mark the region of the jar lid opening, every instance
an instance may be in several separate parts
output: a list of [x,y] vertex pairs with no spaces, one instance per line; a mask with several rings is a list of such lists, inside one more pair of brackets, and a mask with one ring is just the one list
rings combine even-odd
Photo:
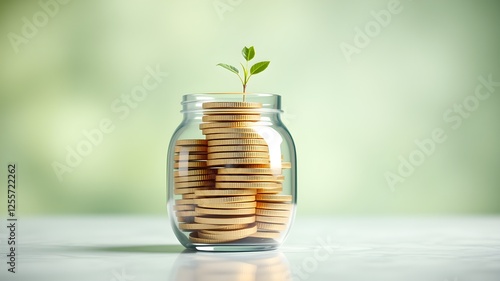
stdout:
[[263,106],[260,108],[245,109],[245,111],[249,111],[264,113],[282,113],[281,106],[281,96],[276,94],[260,93],[201,93],[197,94],[185,94],[181,103],[183,106],[181,113],[195,113],[219,111],[224,111],[224,108],[216,109],[203,109],[202,107],[205,102],[240,102],[259,103]]

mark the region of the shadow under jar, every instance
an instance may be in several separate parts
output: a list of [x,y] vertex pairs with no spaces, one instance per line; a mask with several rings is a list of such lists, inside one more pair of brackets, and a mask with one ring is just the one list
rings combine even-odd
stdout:
[[233,93],[213,93],[183,95],[183,120],[174,133],[169,146],[167,162],[168,208],[172,227],[178,239],[186,248],[204,251],[255,251],[276,249],[284,240],[293,222],[297,198],[297,180],[295,147],[292,137],[281,121],[281,96],[273,94],[249,94]]

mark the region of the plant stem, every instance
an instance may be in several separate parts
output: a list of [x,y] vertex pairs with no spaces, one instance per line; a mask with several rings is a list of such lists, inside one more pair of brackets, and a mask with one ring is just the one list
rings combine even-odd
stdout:
[[248,59],[246,62],[246,69],[244,66],[244,73],[245,73],[243,88],[243,102],[245,102],[246,98],[246,88],[248,81],[249,77],[248,76]]
[[246,98],[246,84],[243,84],[243,102],[245,102]]

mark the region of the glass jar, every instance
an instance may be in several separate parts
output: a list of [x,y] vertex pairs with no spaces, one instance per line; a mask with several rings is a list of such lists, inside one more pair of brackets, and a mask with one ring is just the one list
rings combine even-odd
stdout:
[[174,133],[170,142],[167,159],[168,209],[172,227],[178,239],[186,248],[207,251],[251,251],[275,249],[283,242],[293,222],[297,197],[296,153],[292,137],[281,121],[281,96],[273,94],[212,93],[214,94],[188,94],[183,96],[183,120]]

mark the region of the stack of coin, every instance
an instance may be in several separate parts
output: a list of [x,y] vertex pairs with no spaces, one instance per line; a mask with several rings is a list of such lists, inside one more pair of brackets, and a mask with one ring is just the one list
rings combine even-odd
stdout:
[[[286,229],[289,222],[292,206],[292,195],[279,195],[282,191],[282,186],[281,182],[284,180],[284,176],[280,174],[276,175],[276,170],[268,168],[220,168],[217,173],[216,180],[216,188],[224,188],[226,183],[231,182],[232,184],[226,186],[235,186],[245,188],[254,188],[257,192],[255,199],[256,201],[256,218],[257,232],[249,236],[259,238],[276,238],[280,237],[282,231]],[[283,167],[288,168],[290,163],[283,163]]]
[[254,131],[255,124],[261,119],[259,110],[263,105],[259,103],[247,102],[208,102],[203,104],[204,113],[203,122],[200,127],[207,140],[208,152],[208,158],[207,165],[211,167],[225,167],[229,165],[243,166],[247,167],[254,166],[268,167],[270,162],[269,158],[267,142],[263,139],[261,135]]
[[259,193],[256,197],[257,204],[256,211],[256,218],[258,230],[252,237],[265,238],[275,238],[280,237],[282,231],[286,230],[291,218],[292,200],[292,196],[290,195],[271,194]]
[[215,175],[214,170],[207,168],[207,141],[203,139],[185,139],[176,141],[174,159],[174,194],[183,197],[175,201],[174,208],[178,221],[184,223],[190,223],[194,222],[195,210],[195,206],[194,199],[196,190],[205,190],[215,185]]
[[[251,130],[252,125],[261,119],[257,110],[262,105],[257,103],[204,103],[202,108],[207,109],[203,118],[203,123],[200,127],[207,140],[207,166],[215,170],[230,165],[269,165],[269,159],[265,140]],[[199,190],[195,192],[195,212],[194,223],[179,226],[185,229],[197,230],[190,233],[190,240],[197,243],[222,243],[242,239],[257,232],[257,227],[255,221],[255,210],[256,204],[255,197],[257,189],[226,186],[226,188],[219,188],[215,183],[213,188],[206,190]],[[259,149],[253,149],[252,146],[259,146]]]
[[191,226],[199,231],[191,233],[190,238],[193,242],[204,243],[222,243],[242,239],[256,232],[257,228],[255,222],[255,211],[256,203],[255,199],[256,191],[249,189],[224,189],[213,188],[206,190],[199,190],[195,192],[196,198],[193,200],[196,205],[194,222]]
[[[291,207],[291,195],[277,195],[282,192],[282,182],[284,178],[280,169],[270,169],[269,148],[266,141],[258,132],[257,128],[261,117],[258,110],[263,106],[259,103],[245,102],[208,102],[203,104],[204,114],[200,128],[207,139],[197,143],[192,140],[185,140],[182,147],[199,148],[204,141],[205,153],[190,153],[189,157],[180,161],[191,162],[185,167],[199,170],[203,164],[204,176],[192,175],[187,184],[182,185],[183,198],[191,201],[176,202],[175,208],[188,210],[189,219],[179,220],[179,229],[186,231],[192,231],[189,236],[191,242],[208,244],[230,242],[248,237],[265,238],[278,238],[281,231],[287,228]],[[290,163],[282,163],[282,168],[290,168]],[[200,155],[205,155],[204,161]]]

